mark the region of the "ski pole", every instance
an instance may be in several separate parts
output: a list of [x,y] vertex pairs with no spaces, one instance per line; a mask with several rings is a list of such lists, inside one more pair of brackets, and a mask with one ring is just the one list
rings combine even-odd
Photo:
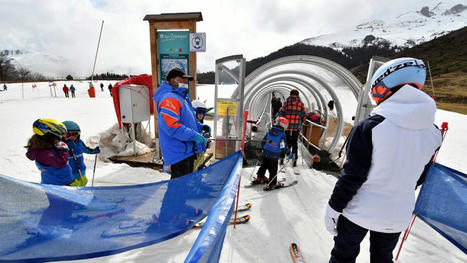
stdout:
[[93,171],[92,182],[91,186],[93,186],[94,180],[95,171],[96,167],[97,159],[97,154],[95,154],[95,157]]
[[77,167],[80,177],[81,184],[84,186],[84,182],[82,173],[80,167],[79,163],[74,152],[73,148],[70,148],[70,152],[72,153],[72,158],[74,159],[76,167]]
[[270,184],[273,180],[275,180],[278,174],[283,170],[286,165],[290,160],[290,158],[287,159],[287,160],[282,166],[276,174],[271,180],[269,180],[270,182],[269,181],[268,186],[270,186]]
[[258,160],[256,163],[254,168],[249,177],[249,181],[252,181],[252,177],[256,169],[256,168],[258,165],[260,161]]

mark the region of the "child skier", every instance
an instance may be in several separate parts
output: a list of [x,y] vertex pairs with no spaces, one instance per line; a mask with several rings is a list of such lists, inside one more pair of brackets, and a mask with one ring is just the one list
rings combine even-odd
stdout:
[[[277,177],[278,161],[280,157],[281,153],[288,154],[289,152],[286,143],[286,138],[284,132],[287,128],[288,124],[288,120],[283,117],[278,117],[275,122],[274,125],[268,132],[263,139],[262,143],[263,153],[262,159],[262,163],[257,173],[257,178],[251,183],[254,184],[268,183],[264,188],[265,191],[271,190],[282,187],[282,183],[277,183]],[[264,176],[267,169],[269,172],[269,179]],[[293,159],[292,153],[288,156]]]
[[58,185],[79,186],[79,182],[74,179],[72,174],[72,170],[68,162],[68,149],[67,144],[61,141],[62,136],[66,133],[66,129],[65,125],[53,119],[38,119],[33,124],[33,132],[35,133],[29,140],[26,147],[28,149],[26,156],[31,160],[35,161],[36,165],[41,172],[41,183],[46,184]]
[[433,125],[436,109],[436,105],[433,99],[421,90],[426,78],[425,66],[422,60],[411,58],[399,58],[383,64],[374,74],[371,81],[371,95],[377,105],[371,116],[355,126],[350,134],[347,149],[347,159],[328,203],[325,216],[325,225],[328,231],[334,235],[334,247],[331,252],[330,263],[355,262],[360,250],[360,243],[369,230],[370,233],[370,262],[392,262],[392,252],[396,245],[401,231],[408,227],[415,204],[415,187],[422,183],[424,176],[431,164],[432,155],[441,144],[441,132]]
[[62,123],[66,126],[67,130],[65,137],[69,150],[69,162],[72,169],[72,173],[74,178],[80,182],[80,186],[85,186],[88,181],[86,175],[86,166],[84,162],[83,153],[92,154],[96,154],[100,153],[99,147],[92,149],[86,146],[80,138],[80,128],[78,124],[72,121],[65,121]]

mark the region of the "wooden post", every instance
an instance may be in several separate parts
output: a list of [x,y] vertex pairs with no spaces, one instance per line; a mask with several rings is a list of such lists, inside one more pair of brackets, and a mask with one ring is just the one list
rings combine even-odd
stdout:
[[[149,25],[151,60],[151,68],[153,87],[153,93],[155,93],[157,89],[162,83],[159,83],[159,71],[157,30],[170,30],[185,29],[192,33],[196,33],[196,22],[203,21],[201,12],[193,12],[191,13],[166,13],[155,15],[146,15],[143,20],[148,21]],[[196,99],[196,92],[195,88],[196,76],[196,52],[190,52],[189,57],[189,75],[193,76],[195,80],[190,82],[190,99],[192,100]],[[155,112],[154,117],[155,135],[156,141],[159,137],[157,111],[157,105],[154,105]],[[159,156],[155,156],[159,159],[161,158],[159,149]]]

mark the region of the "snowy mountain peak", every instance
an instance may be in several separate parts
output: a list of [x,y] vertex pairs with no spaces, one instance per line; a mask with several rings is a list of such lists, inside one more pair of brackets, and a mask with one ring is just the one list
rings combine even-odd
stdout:
[[385,20],[381,19],[373,19],[357,25],[352,29],[305,39],[301,43],[320,46],[327,46],[339,50],[346,47],[357,47],[369,45],[383,45],[411,47],[418,44],[425,42],[453,31],[467,26],[467,16],[465,10],[467,6],[462,4],[457,4],[448,6],[442,2],[440,2],[433,6],[424,6],[420,9],[398,14]]

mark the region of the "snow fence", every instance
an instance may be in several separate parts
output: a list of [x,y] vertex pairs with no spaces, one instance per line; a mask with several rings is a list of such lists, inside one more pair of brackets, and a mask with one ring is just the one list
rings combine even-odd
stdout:
[[467,212],[467,176],[463,173],[439,164],[435,164],[430,170],[423,185],[418,197],[414,213],[425,222],[464,252],[467,253],[467,222],[466,218]]
[[36,262],[90,258],[114,254],[164,241],[187,231],[210,212],[209,218],[186,260],[188,262],[216,262],[219,257],[228,222],[231,215],[242,162],[242,154],[237,152],[202,170],[173,180],[141,185],[106,187],[78,188],[31,183],[0,175],[0,262]]

